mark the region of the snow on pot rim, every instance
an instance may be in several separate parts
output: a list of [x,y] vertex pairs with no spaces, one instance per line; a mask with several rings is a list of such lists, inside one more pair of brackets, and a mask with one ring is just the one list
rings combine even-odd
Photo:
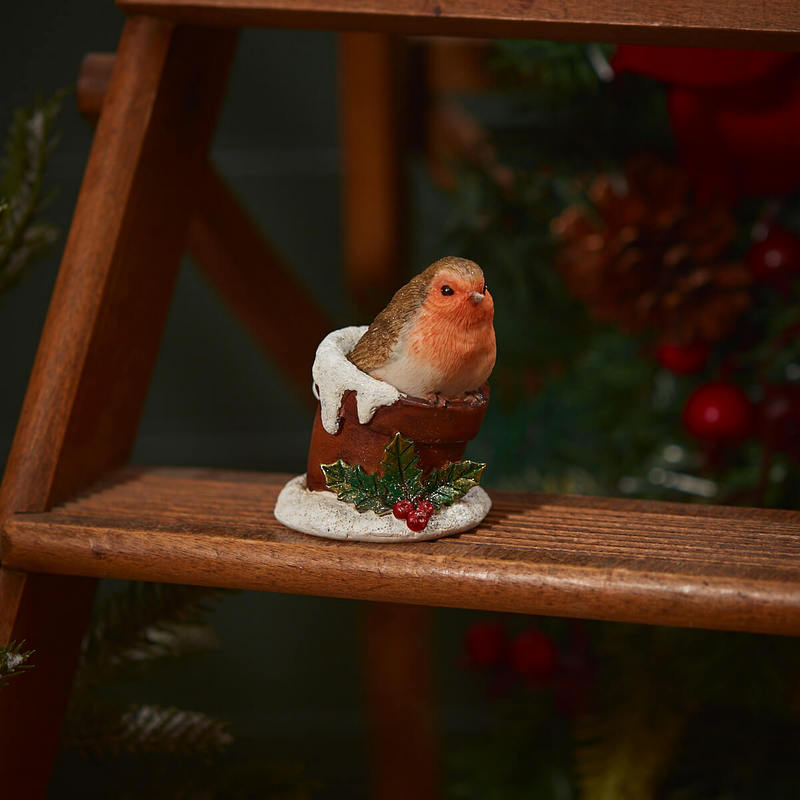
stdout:
[[322,426],[328,434],[335,435],[340,428],[340,408],[345,391],[355,391],[359,423],[364,424],[369,423],[378,408],[394,404],[402,396],[398,389],[361,371],[347,357],[369,326],[351,326],[333,331],[324,338],[318,347],[312,369],[312,375],[320,403]]

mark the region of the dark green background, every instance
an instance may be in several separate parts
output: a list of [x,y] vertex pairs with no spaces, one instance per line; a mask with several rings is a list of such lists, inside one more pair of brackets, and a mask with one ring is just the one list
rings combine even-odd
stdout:
[[[220,651],[156,669],[148,679],[127,688],[139,700],[208,711],[234,721],[234,734],[266,758],[303,763],[308,776],[322,781],[319,796],[360,797],[366,792],[368,748],[362,717],[358,602],[242,592],[224,601],[214,617],[223,642]],[[247,31],[242,37],[214,147],[214,160],[270,238],[277,244],[338,325],[361,322],[349,308],[341,281],[340,164],[338,145],[335,35],[315,32]],[[134,455],[135,462],[302,471],[310,428],[308,412],[296,404],[280,377],[189,263],[183,266]],[[74,83],[84,53],[115,50],[123,20],[111,0],[48,1],[11,4],[0,18],[0,130],[6,131],[13,109]],[[48,258],[37,263],[23,283],[0,300],[0,343],[2,386],[0,393],[0,465],[6,460],[90,144],[90,131],[69,96],[59,123],[63,139],[53,158],[47,181],[60,192],[48,215],[62,230],[61,240]],[[442,727],[446,730],[471,728],[472,711],[462,702],[466,679],[455,665],[462,612],[437,612]],[[51,797],[90,796],[95,766],[64,759],[58,768]],[[436,223],[419,233],[409,270],[424,267],[424,257],[436,255]],[[436,199],[417,179],[413,193],[418,217],[435,218]]]

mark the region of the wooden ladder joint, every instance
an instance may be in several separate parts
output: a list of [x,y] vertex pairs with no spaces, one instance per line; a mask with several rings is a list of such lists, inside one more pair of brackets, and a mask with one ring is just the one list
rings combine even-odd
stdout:
[[[191,200],[192,206],[186,241],[189,254],[225,303],[267,355],[287,378],[297,397],[312,409],[315,404],[310,388],[311,367],[317,346],[333,325],[274,245],[263,235],[244,209],[227,183],[209,159],[197,163]],[[77,97],[79,111],[91,122],[96,122],[102,108],[115,58],[115,53],[89,53],[83,60],[79,73]]]

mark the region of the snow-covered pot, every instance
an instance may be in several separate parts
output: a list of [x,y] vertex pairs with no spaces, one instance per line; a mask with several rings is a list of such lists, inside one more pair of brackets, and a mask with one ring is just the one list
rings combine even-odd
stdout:
[[327,488],[320,465],[333,463],[340,459],[351,465],[360,464],[368,474],[376,472],[388,442],[398,432],[413,441],[420,458],[420,466],[425,473],[449,461],[462,459],[466,445],[478,432],[488,404],[488,385],[482,387],[483,400],[477,401],[449,400],[446,406],[403,395],[390,385],[366,375],[347,360],[347,356],[367,327],[349,327],[329,334],[319,347],[313,370],[314,381],[320,402],[313,427],[307,467],[307,487],[313,491]]
[[[467,444],[478,432],[488,404],[486,399],[474,404],[463,401],[449,401],[446,407],[436,405],[423,399],[402,396],[391,405],[378,408],[369,422],[359,423],[356,401],[356,392],[349,390],[344,394],[340,409],[340,424],[337,433],[331,435],[323,427],[320,408],[317,409],[309,450],[307,469],[307,487],[313,490],[326,489],[326,483],[319,464],[330,464],[340,459],[350,464],[360,464],[368,474],[377,471],[386,445],[397,432],[414,441],[416,451],[420,458],[420,466],[425,474],[449,461],[457,461],[462,458]],[[484,397],[488,399],[488,384],[482,388]]]

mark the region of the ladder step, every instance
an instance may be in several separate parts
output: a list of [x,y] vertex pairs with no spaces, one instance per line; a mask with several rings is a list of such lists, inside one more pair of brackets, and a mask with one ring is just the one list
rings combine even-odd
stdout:
[[622,3],[617,0],[538,0],[534,2],[511,2],[504,0],[372,0],[368,4],[362,0],[117,0],[117,4],[127,15],[144,14],[165,17],[182,24],[241,27],[256,26],[283,28],[374,31],[402,34],[470,37],[562,39],[571,41],[620,42],[645,44],[756,48],[797,50],[800,27],[800,4],[784,0],[765,5],[742,0],[696,0],[690,3],[677,3],[672,0],[650,0]]
[[17,514],[7,521],[3,538],[3,563],[9,567],[36,572],[159,581],[440,606],[800,635],[800,512],[551,495],[493,492],[494,507],[484,523],[473,531],[437,541],[402,544],[377,544],[327,540],[292,532],[276,522],[272,514],[276,497],[288,476],[192,468],[128,467],[95,486],[92,490],[48,512]]

